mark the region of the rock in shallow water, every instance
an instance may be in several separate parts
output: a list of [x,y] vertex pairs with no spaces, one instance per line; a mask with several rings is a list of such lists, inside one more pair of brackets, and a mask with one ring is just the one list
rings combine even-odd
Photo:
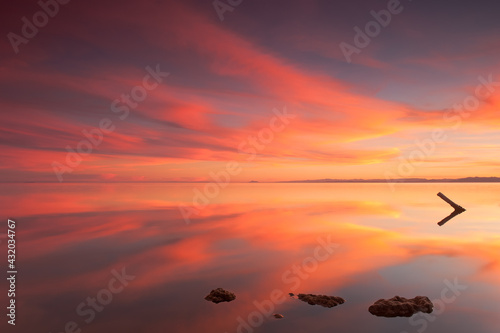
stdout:
[[224,302],[229,302],[234,301],[236,297],[234,293],[227,291],[222,288],[218,288],[211,291],[210,294],[205,297],[205,300],[210,301],[217,304],[217,303]]
[[307,294],[298,294],[298,298],[302,301],[306,302],[311,305],[319,305],[321,306],[330,308],[344,303],[345,301],[343,298],[334,296],[319,295]]
[[369,308],[369,312],[374,315],[378,316],[389,317],[410,317],[418,312],[432,313],[433,309],[433,304],[428,297],[422,296],[418,296],[412,299],[408,299],[398,296],[396,296],[390,299],[380,299],[373,304]]

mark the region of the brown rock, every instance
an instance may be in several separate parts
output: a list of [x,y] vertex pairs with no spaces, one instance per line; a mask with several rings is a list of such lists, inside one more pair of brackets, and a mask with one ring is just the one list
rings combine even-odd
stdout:
[[218,288],[211,291],[210,294],[205,297],[205,300],[210,301],[217,304],[217,303],[224,302],[230,302],[236,299],[236,297],[234,293],[225,290],[221,288]]
[[408,299],[398,296],[392,298],[387,300],[385,299],[380,299],[373,304],[369,308],[369,312],[374,315],[378,316],[389,317],[410,317],[418,312],[432,313],[433,309],[433,304],[428,297],[422,296],[418,296],[412,299]]
[[278,319],[280,319],[284,318],[284,316],[280,314],[274,314],[273,316]]
[[306,302],[311,305],[318,305],[329,308],[334,307],[345,302],[344,298],[333,296],[320,295],[306,294],[298,294],[298,298],[302,301]]

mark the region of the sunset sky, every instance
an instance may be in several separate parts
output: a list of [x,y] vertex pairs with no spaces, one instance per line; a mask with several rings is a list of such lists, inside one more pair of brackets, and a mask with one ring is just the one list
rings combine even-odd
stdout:
[[[498,1],[394,1],[263,0],[221,1],[203,0],[172,1],[72,1],[49,8],[53,17],[35,14],[42,9],[36,0],[9,1],[2,10],[0,56],[0,181],[207,181],[232,169],[231,181],[272,181],[329,178],[395,179],[412,177],[449,178],[498,175],[500,170],[500,26]],[[34,20],[42,21],[35,36],[22,36],[33,31],[22,26]],[[368,23],[368,41],[356,33],[355,26],[364,31]],[[341,45],[357,49],[346,58]],[[385,18],[384,27],[374,21]]]

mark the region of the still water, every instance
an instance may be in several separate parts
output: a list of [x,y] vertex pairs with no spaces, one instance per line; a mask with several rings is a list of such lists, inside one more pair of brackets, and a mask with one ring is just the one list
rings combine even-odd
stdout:
[[[4,275],[7,270],[7,218],[16,220],[16,328],[7,324],[7,282],[1,281],[2,332],[148,332],[411,332],[496,333],[500,330],[500,184],[397,184],[393,193],[387,184],[231,184],[199,206],[192,206],[196,189],[203,191],[204,184],[2,184],[0,198],[2,225],[0,231]],[[432,299],[436,307],[431,315],[418,314],[411,318],[385,318],[372,316],[367,309],[375,300],[396,296],[411,298],[421,295]],[[343,297],[347,302],[334,308],[315,307],[289,297],[289,292],[322,294]],[[235,292],[237,299],[230,303],[213,304],[203,299],[210,291],[219,287]],[[436,223],[452,212],[452,208],[437,196],[439,191],[468,210],[440,227]],[[183,218],[179,206],[190,209],[189,221]],[[273,313],[283,314],[283,319],[272,318]]]

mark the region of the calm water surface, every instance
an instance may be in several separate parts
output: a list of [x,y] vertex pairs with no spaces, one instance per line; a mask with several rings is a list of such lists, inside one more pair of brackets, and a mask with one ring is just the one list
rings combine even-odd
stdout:
[[[399,184],[393,193],[386,184],[230,184],[205,207],[200,207],[187,224],[179,210],[179,205],[192,206],[194,189],[203,189],[203,184],[3,184],[1,188],[0,201],[3,223],[0,231],[2,254],[6,263],[7,217],[17,221],[17,332],[185,332],[409,332],[498,333],[500,329],[500,184]],[[432,316],[417,315],[411,318],[375,318],[366,310],[376,299],[396,296],[428,296],[437,305]],[[289,292],[333,295],[345,298],[347,303],[331,309],[306,304],[286,296]],[[219,287],[235,292],[238,298],[232,303],[211,304],[203,299],[211,290]],[[468,210],[441,227],[436,224],[453,209],[436,195],[440,191]],[[5,315],[8,298],[2,297],[2,332],[9,329]],[[268,314],[281,313],[286,317],[278,321]],[[4,296],[8,288],[4,278],[0,286]]]

